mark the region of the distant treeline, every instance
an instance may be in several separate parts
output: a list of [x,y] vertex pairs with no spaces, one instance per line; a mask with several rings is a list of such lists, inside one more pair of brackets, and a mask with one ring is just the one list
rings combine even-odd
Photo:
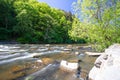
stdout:
[[45,3],[38,2],[37,0],[0,0],[0,40],[2,41],[6,40],[5,41],[13,40],[22,43],[71,43],[76,41],[71,40],[69,36],[68,32],[72,27],[73,19],[76,17],[70,12],[68,12],[61,10],[53,8],[52,8]]

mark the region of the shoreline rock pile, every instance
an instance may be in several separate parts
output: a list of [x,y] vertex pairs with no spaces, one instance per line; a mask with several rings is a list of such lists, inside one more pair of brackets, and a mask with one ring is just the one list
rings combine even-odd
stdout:
[[89,74],[89,76],[90,80],[120,80],[120,44],[115,44],[109,47],[109,48],[105,50],[105,53],[100,56],[96,59],[94,67],[92,68]]

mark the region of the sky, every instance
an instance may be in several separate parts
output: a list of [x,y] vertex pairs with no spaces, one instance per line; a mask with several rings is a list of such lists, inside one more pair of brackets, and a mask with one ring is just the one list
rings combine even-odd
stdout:
[[38,1],[47,3],[49,5],[52,7],[64,10],[68,12],[69,11],[71,11],[73,13],[72,7],[72,3],[78,0],[38,0]]

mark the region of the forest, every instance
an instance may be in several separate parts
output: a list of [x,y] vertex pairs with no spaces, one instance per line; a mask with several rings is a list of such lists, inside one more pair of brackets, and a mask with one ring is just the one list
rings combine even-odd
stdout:
[[78,0],[72,4],[75,15],[70,12],[66,12],[66,11],[50,7],[50,6],[45,3],[38,2],[37,0],[0,0],[0,41],[16,41],[20,43],[32,43],[36,44],[41,43],[52,43],[56,44],[56,43],[60,44],[67,43],[81,43],[92,44],[94,48],[98,51],[103,51],[105,48],[114,43],[120,43],[120,1],[118,0]]
[[70,13],[72,12],[66,12],[62,10],[57,10],[59,9],[52,8],[45,3],[41,3],[36,0],[1,0],[0,3],[0,40],[13,40],[13,39],[21,43],[69,43],[72,41],[69,37],[68,32],[71,28],[73,20],[73,18],[76,18]]

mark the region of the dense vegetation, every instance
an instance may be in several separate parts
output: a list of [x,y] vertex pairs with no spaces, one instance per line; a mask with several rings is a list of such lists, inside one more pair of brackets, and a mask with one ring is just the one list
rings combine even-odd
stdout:
[[0,40],[14,40],[23,43],[71,43],[75,42],[80,43],[86,43],[95,44],[94,47],[98,50],[100,51],[112,44],[115,43],[120,43],[120,1],[118,0],[78,0],[77,2],[73,3],[73,7],[75,14],[78,18],[77,18],[69,12],[65,12],[65,11],[53,8],[44,3],[41,3],[36,0],[0,0]]
[[52,8],[46,4],[45,3],[41,3],[36,0],[0,0],[0,40],[14,40],[23,43],[71,43],[72,41],[69,37],[68,32],[71,28],[73,20],[73,18],[76,18],[70,13],[72,12],[66,12],[62,10],[57,10],[59,9]]
[[101,51],[103,50],[110,45],[114,43],[120,43],[120,1],[118,0],[79,0],[75,3],[73,3],[74,10],[76,14],[80,20],[80,21],[76,19],[73,23],[71,31],[69,31],[69,33],[73,40],[77,40],[76,41],[82,38],[83,39],[87,42],[92,44],[96,44],[92,47],[95,47],[97,51]]

